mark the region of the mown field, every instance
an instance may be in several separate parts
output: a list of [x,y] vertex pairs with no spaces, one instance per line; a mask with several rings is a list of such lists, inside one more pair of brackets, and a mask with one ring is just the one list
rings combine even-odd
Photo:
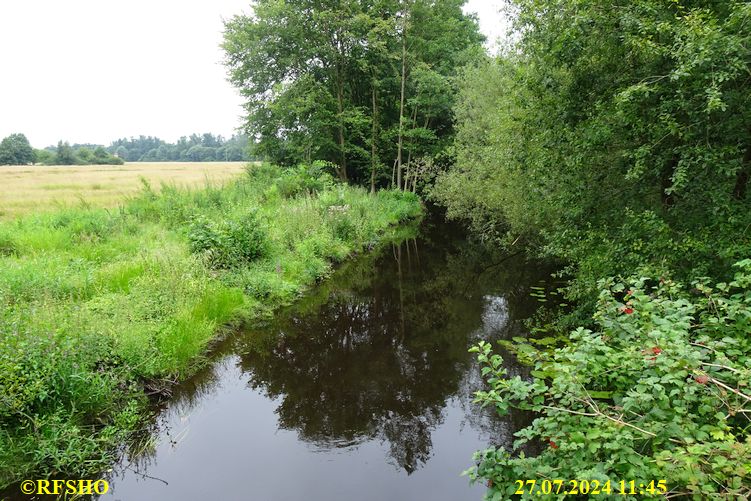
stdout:
[[157,189],[163,183],[187,187],[201,186],[208,183],[217,185],[235,177],[243,171],[246,162],[138,162],[118,166],[96,165],[72,166],[0,166],[0,220],[43,210],[53,211],[61,208],[89,204],[96,207],[111,207],[121,202],[127,197],[138,193],[142,188],[144,179]]
[[0,223],[0,487],[19,480],[57,475],[72,478],[103,471],[112,459],[112,453],[143,421],[147,394],[197,371],[209,345],[224,326],[268,314],[276,307],[292,302],[308,287],[328,275],[334,263],[387,238],[401,223],[421,217],[422,205],[414,194],[391,190],[371,194],[365,189],[338,184],[331,176],[313,167],[288,170],[258,165],[220,187],[145,189],[114,209],[79,207],[30,214]]

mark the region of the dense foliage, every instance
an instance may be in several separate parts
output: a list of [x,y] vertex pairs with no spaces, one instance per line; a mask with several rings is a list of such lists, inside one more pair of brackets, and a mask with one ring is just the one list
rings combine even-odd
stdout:
[[501,356],[492,354],[491,346],[485,342],[476,348],[491,390],[477,393],[478,401],[495,406],[503,415],[512,406],[537,412],[539,416],[532,425],[517,434],[516,448],[535,440],[544,449],[537,456],[512,456],[508,451],[492,448],[478,453],[479,466],[470,473],[473,478],[490,480],[490,499],[508,499],[517,489],[516,479],[566,479],[595,480],[604,486],[609,480],[614,492],[621,481],[635,481],[637,486],[665,480],[671,497],[687,496],[696,499],[747,499],[751,493],[751,387],[751,259],[738,263],[734,281],[710,286],[703,282],[695,283],[692,295],[672,281],[652,282],[642,278],[630,283],[602,282],[594,331],[579,328],[571,334],[571,345],[551,353],[538,352],[532,381],[506,375]]
[[[372,197],[364,189],[342,186],[315,168],[283,170],[268,166],[253,166],[243,178],[222,188],[188,191],[166,186],[158,194],[147,185],[143,193],[117,210],[79,209],[26,217],[0,224],[0,487],[17,480],[63,475],[72,478],[103,471],[128,432],[138,427],[145,405],[144,386],[153,392],[164,378],[172,380],[195,372],[208,345],[224,325],[244,317],[258,317],[297,298],[305,288],[329,274],[333,263],[384,239],[396,224],[420,217],[423,207],[411,193],[383,191]],[[319,189],[281,192],[280,186],[290,186],[290,179]]]
[[728,278],[731,264],[751,253],[751,197],[747,193],[751,155],[751,94],[748,89],[751,4],[744,2],[712,1],[638,1],[599,2],[521,0],[514,2],[517,44],[496,59],[466,70],[458,107],[457,168],[441,178],[433,194],[448,207],[451,215],[467,219],[486,236],[531,242],[546,254],[573,264],[568,270],[576,279],[569,296],[592,306],[599,278],[619,274],[627,276],[644,266],[654,275],[670,274],[688,281],[700,274]]
[[258,152],[275,162],[287,165],[324,159],[337,165],[339,178],[373,186],[393,185],[412,190],[428,176],[435,162],[445,164],[453,134],[454,78],[462,65],[477,58],[483,50],[476,19],[463,13],[464,0],[338,0],[294,1],[261,0],[253,4],[253,14],[236,16],[226,22],[224,47],[230,78],[246,99],[247,131],[259,139]]
[[156,137],[146,136],[140,136],[136,138],[123,138],[112,142],[107,150],[124,160],[130,162],[193,161],[198,162],[229,161],[246,161],[251,159],[249,151],[250,145],[249,138],[244,135],[234,135],[227,139],[220,135],[216,136],[210,133],[206,133],[180,137],[178,141],[173,144]]
[[[561,332],[580,324],[558,350],[538,352],[533,341],[516,349],[537,364],[529,379],[509,378],[489,345],[479,347],[491,388],[477,397],[502,411],[512,405],[540,413],[532,426],[518,433],[518,447],[532,440],[544,449],[530,458],[517,451],[488,450],[481,454],[473,478],[489,480],[491,499],[504,499],[516,490],[515,479],[591,479],[645,483],[666,479],[671,496],[746,498],[751,492],[751,444],[749,440],[751,305],[749,257],[751,253],[751,197],[747,191],[751,168],[751,95],[748,84],[751,71],[751,3],[705,0],[641,1],[515,0],[510,2],[514,20],[514,42],[497,57],[466,68],[457,108],[456,168],[441,175],[432,192],[454,217],[466,220],[489,241],[507,245],[521,245],[562,262],[569,285],[564,292],[576,309],[556,326]],[[670,281],[692,284],[690,291]],[[733,282],[733,263],[741,261]],[[653,278],[628,281],[633,275]]]
[[5,137],[0,143],[0,165],[25,165],[35,162],[35,157],[34,152],[25,135],[16,133]]
[[104,147],[96,145],[75,145],[71,146],[68,142],[59,141],[57,146],[35,151],[35,163],[46,165],[121,165],[124,163],[122,159],[106,151]]

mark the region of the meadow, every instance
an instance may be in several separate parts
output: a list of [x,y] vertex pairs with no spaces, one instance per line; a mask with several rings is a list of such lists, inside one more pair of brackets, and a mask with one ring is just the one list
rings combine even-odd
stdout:
[[144,186],[139,193],[113,208],[74,207],[29,214],[0,223],[0,487],[22,479],[63,475],[73,479],[103,471],[113,459],[115,449],[143,424],[148,395],[165,391],[172,383],[190,376],[200,367],[212,342],[235,323],[269,316],[275,308],[296,300],[308,287],[328,276],[334,264],[389,237],[401,224],[420,218],[423,208],[415,194],[386,190],[371,195],[366,189],[339,184],[319,166],[284,170],[257,164],[224,185],[189,188],[166,184],[159,187]]
[[45,166],[4,166],[0,168],[0,220],[42,210],[53,211],[63,208],[88,204],[95,207],[112,207],[143,189],[143,178],[154,186],[159,186],[163,183],[187,187],[203,186],[207,184],[221,184],[243,172],[246,162],[140,162],[121,165]]

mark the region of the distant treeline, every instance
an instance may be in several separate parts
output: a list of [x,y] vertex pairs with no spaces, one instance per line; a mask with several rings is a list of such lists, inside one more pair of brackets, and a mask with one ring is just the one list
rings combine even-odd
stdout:
[[33,149],[24,134],[14,133],[0,141],[0,165],[24,165],[31,164],[54,165],[119,165],[126,161],[130,162],[189,161],[211,162],[216,161],[247,161],[252,159],[249,150],[250,141],[247,135],[234,135],[228,139],[208,133],[200,135],[194,133],[188,137],[183,136],[174,144],[168,143],[156,137],[146,136],[119,139],[111,143],[109,147],[95,144],[72,144],[60,140],[56,146],[49,146],[43,149]]
[[131,162],[146,161],[198,161],[202,162],[221,161],[247,161],[251,159],[248,149],[250,143],[247,135],[234,135],[227,140],[220,135],[216,136],[210,133],[182,136],[176,143],[172,144],[155,137],[143,136],[128,139],[124,138],[114,141],[108,149],[112,153],[123,160]]
[[71,146],[68,142],[59,141],[57,146],[51,146],[41,150],[34,150],[34,163],[45,165],[120,165],[124,163],[123,159],[117,157],[109,152],[101,145],[85,145],[75,144]]

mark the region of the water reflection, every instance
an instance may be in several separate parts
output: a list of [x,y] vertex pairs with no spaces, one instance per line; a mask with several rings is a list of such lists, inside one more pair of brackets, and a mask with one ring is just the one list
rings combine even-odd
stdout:
[[[423,237],[393,245],[378,257],[352,263],[338,274],[331,286],[318,291],[261,331],[252,330],[237,341],[233,350],[241,354],[241,366],[250,387],[280,401],[277,411],[281,428],[297,431],[299,438],[322,448],[349,446],[376,438],[387,441],[393,462],[410,474],[427,461],[431,454],[431,431],[442,422],[446,399],[455,395],[466,401],[481,382],[466,378],[473,360],[466,350],[476,341],[505,335],[521,326],[509,319],[522,318],[530,311],[525,282],[520,279],[517,266],[511,276],[486,271],[491,257],[486,249],[449,238],[438,242]],[[258,345],[258,335],[273,339],[271,345]],[[489,288],[503,291],[504,296],[487,295]]]
[[[123,499],[147,498],[156,483],[140,483],[133,471],[161,477],[178,471],[187,478],[206,467],[206,450],[222,465],[222,474],[231,477],[237,462],[251,463],[259,457],[286,463],[306,462],[307,467],[289,473],[302,485],[314,469],[319,491],[306,490],[306,499],[351,499],[344,477],[351,476],[354,488],[375,490],[360,499],[379,499],[387,496],[380,485],[387,481],[391,498],[399,499],[415,498],[409,493],[434,489],[431,499],[454,499],[470,492],[466,480],[457,475],[471,463],[471,451],[489,443],[510,444],[513,432],[525,423],[527,416],[513,415],[504,422],[472,405],[472,393],[482,386],[479,370],[467,350],[473,343],[524,334],[522,321],[533,312],[535,304],[529,299],[529,288],[549,273],[519,257],[509,259],[471,242],[444,224],[426,225],[419,238],[411,238],[343,265],[329,280],[266,325],[256,326],[224,342],[215,356],[221,361],[180,387],[161,415],[158,433],[160,445],[142,450],[123,463],[113,476],[114,498]],[[258,499],[295,499],[295,486],[286,485],[275,469],[245,470],[256,486]],[[178,499],[185,495],[171,486],[159,491],[159,499]],[[232,480],[227,479],[218,497],[232,498]],[[270,418],[278,431],[274,437],[263,431]],[[252,405],[242,401],[252,393]],[[211,418],[192,418],[202,412]],[[510,366],[512,373],[522,369]]]

